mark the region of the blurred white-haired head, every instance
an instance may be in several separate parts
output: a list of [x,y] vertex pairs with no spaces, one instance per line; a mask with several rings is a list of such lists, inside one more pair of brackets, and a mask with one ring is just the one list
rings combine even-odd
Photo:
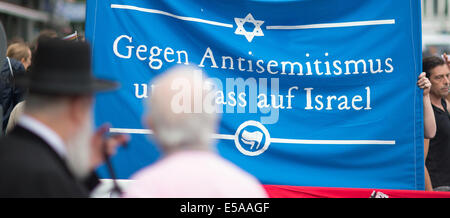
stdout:
[[211,135],[216,131],[218,116],[216,112],[216,107],[213,88],[205,75],[200,69],[193,66],[180,65],[170,69],[153,80],[153,88],[148,102],[145,120],[146,124],[153,130],[154,136],[159,145],[158,145],[164,153],[171,153],[182,150],[213,150]]

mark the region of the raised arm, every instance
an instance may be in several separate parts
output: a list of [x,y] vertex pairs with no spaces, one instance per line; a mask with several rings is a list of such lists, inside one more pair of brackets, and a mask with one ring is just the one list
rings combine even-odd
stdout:
[[424,134],[425,138],[430,139],[434,137],[436,132],[436,124],[433,110],[430,98],[430,93],[431,83],[427,78],[425,73],[421,73],[418,79],[417,86],[418,84],[419,88],[423,89],[423,103],[424,125]]

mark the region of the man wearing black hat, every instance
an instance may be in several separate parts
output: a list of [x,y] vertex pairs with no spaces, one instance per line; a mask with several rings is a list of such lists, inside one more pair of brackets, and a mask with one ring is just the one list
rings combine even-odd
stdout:
[[88,197],[88,191],[83,182],[103,160],[102,152],[105,145],[111,154],[115,147],[126,142],[129,138],[125,136],[116,136],[107,140],[102,137],[108,127],[104,127],[96,133],[92,135],[92,114],[91,110],[94,99],[93,94],[98,91],[104,91],[116,88],[117,84],[112,82],[93,78],[91,73],[90,48],[88,44],[80,42],[65,41],[58,39],[51,39],[41,43],[33,60],[34,64],[28,77],[16,78],[17,84],[27,88],[29,92],[26,98],[24,113],[19,119],[18,124],[9,135],[0,140],[0,197]]

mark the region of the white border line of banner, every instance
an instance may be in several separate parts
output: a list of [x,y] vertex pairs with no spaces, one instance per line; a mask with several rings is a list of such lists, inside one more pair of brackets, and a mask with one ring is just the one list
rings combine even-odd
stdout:
[[[288,30],[309,29],[328,28],[351,27],[360,26],[383,25],[391,25],[396,23],[396,19],[388,19],[386,20],[381,20],[359,21],[352,22],[332,23],[313,24],[303,25],[280,25],[266,26],[266,30]],[[185,21],[197,22],[201,23],[230,28],[234,28],[233,24],[222,23],[220,22],[190,17],[176,15],[168,12],[154,9],[145,8],[129,5],[111,4],[111,9],[119,9],[139,11],[141,12],[157,14],[168,16],[177,19]]]
[[233,28],[233,25],[219,22],[213,21],[197,18],[181,16],[177,15],[167,12],[159,10],[154,9],[150,9],[144,8],[128,5],[111,4],[111,8],[116,9],[121,9],[138,11],[148,13],[158,14],[168,16],[177,19],[187,21],[203,23],[212,25],[225,27],[229,28]]
[[[397,141],[393,140],[315,140],[293,139],[271,138],[270,141],[271,143],[294,144],[306,144],[327,145],[395,145]],[[148,129],[136,129],[114,128],[110,128],[110,133],[133,134],[153,134],[153,131]],[[236,135],[217,134],[213,134],[212,139],[229,140],[234,140]]]
[[314,24],[304,25],[283,26],[266,26],[266,29],[271,30],[269,29],[276,30],[285,30],[306,29],[328,28],[351,27],[360,26],[381,25],[391,25],[396,23],[395,19],[390,19],[386,20],[382,20],[362,21],[351,22],[333,23]]

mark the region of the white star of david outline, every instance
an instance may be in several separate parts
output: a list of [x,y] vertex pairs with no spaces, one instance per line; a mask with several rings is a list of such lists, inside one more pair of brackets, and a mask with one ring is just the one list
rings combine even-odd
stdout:
[[[237,35],[244,35],[249,42],[253,42],[252,41],[255,36],[264,36],[264,34],[261,28],[261,26],[264,22],[265,21],[255,20],[251,13],[250,13],[244,18],[234,18],[235,22],[237,26],[235,33]],[[247,32],[244,27],[244,24],[248,22],[253,23],[255,27],[253,31],[254,32]]]

